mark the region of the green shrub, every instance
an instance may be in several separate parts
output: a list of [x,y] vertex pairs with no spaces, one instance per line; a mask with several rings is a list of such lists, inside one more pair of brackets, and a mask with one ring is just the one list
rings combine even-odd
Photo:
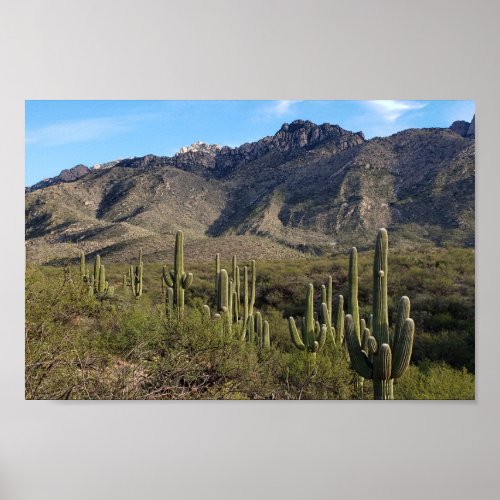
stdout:
[[404,376],[397,381],[397,389],[395,393],[398,399],[425,400],[470,400],[475,398],[475,391],[474,376],[464,368],[457,370],[450,367],[444,363],[437,363],[425,362],[418,366],[410,366]]

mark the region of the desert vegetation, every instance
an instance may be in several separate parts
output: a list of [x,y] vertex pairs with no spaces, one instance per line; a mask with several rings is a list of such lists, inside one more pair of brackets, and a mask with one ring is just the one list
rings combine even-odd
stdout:
[[177,233],[175,244],[168,242],[168,255],[173,255],[173,263],[145,262],[140,248],[135,262],[107,264],[99,255],[77,257],[61,266],[28,264],[26,272],[26,399],[474,399],[474,250],[461,248],[388,251],[387,232],[379,230],[373,251],[288,260],[270,261],[251,260],[240,263],[236,255],[226,263],[216,253],[212,262],[184,262],[182,232]]

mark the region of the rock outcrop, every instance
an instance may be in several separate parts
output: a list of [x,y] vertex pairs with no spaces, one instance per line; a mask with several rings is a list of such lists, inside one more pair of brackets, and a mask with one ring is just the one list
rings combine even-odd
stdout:
[[59,175],[52,178],[48,178],[43,180],[28,188],[25,188],[25,192],[29,192],[47,187],[51,185],[60,183],[65,182],[72,182],[88,174],[90,171],[89,167],[79,164],[69,169],[65,169],[61,171]]
[[474,139],[475,137],[475,114],[471,122],[461,120],[455,121],[450,127],[450,129],[463,137]]
[[463,137],[467,137],[466,136],[471,124],[468,122],[463,120],[460,120],[453,122],[449,129],[460,135]]

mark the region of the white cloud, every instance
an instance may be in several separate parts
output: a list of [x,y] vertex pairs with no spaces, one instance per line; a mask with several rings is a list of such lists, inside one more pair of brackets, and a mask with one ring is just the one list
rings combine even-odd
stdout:
[[296,104],[301,101],[281,100],[277,100],[274,104],[272,109],[277,116],[282,116],[286,114],[290,111],[294,104]]
[[258,118],[269,118],[282,117],[291,114],[296,106],[298,104],[302,102],[301,100],[275,100],[277,101],[272,101],[258,109]]
[[403,115],[411,111],[422,109],[427,106],[427,102],[413,101],[385,100],[375,100],[371,101],[365,101],[365,103],[369,108],[377,113],[379,117],[388,122],[393,123],[399,119]]
[[131,130],[137,122],[144,118],[147,115],[129,115],[118,117],[105,117],[76,120],[58,122],[35,129],[26,131],[26,143],[48,146],[52,146],[80,142],[84,142],[108,137]]

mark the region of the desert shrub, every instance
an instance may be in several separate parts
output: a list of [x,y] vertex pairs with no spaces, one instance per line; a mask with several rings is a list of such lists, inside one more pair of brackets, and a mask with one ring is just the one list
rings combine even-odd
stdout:
[[467,400],[474,399],[475,395],[474,376],[464,368],[457,370],[450,367],[444,363],[423,362],[418,366],[410,366],[404,376],[396,381],[394,391],[396,399],[443,400]]

